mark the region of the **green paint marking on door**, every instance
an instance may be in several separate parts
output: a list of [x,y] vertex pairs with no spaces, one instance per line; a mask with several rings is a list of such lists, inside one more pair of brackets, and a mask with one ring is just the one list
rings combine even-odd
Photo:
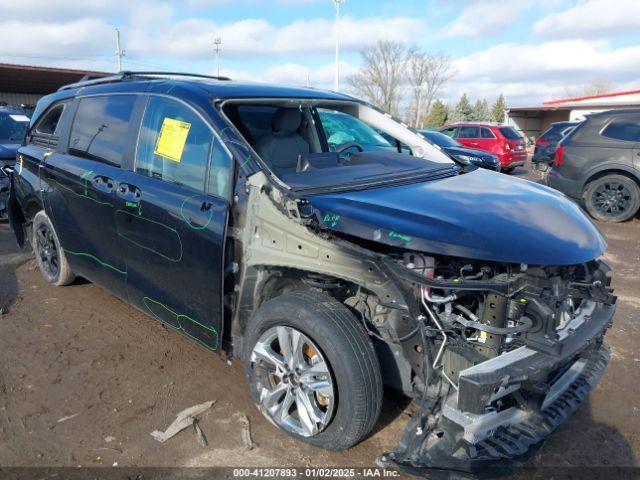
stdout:
[[209,210],[209,215],[207,220],[204,225],[200,226],[193,225],[190,220],[186,216],[184,212],[184,207],[187,201],[191,199],[196,198],[201,195],[196,195],[198,196],[193,196],[185,198],[182,203],[180,209],[180,213],[182,218],[189,227],[194,230],[203,230],[207,228],[211,221],[213,216],[213,211],[211,207]]
[[[185,319],[197,325],[214,334],[215,334],[215,339],[216,346],[218,341],[218,333],[216,329],[205,325],[187,315],[176,312],[162,303],[147,296],[143,297],[143,303],[151,315],[158,320],[180,331],[207,348],[214,349],[199,339],[194,337],[186,331],[184,329],[180,320]],[[159,317],[151,308],[149,304],[157,305],[176,318],[179,327],[175,327],[168,322]]]
[[87,185],[84,186],[84,193],[79,193],[75,191],[71,188],[67,186],[63,185],[59,182],[55,180],[50,180],[51,182],[56,184],[60,187],[68,191],[72,194],[76,196],[90,200],[97,204],[106,206],[113,207],[112,203],[105,201],[101,201],[94,198],[89,195]]
[[139,210],[139,216],[137,217],[132,213],[124,210],[116,210],[116,215],[120,213],[145,220],[154,224],[160,225],[175,234],[177,238],[179,246],[179,255],[175,258],[170,257],[152,248],[138,242],[118,230],[117,235],[140,248],[141,248],[157,255],[169,261],[176,263],[182,261],[183,251],[183,247],[180,235],[177,230],[161,222],[149,219],[141,215]]
[[399,233],[392,231],[390,231],[388,235],[391,238],[399,239],[404,241],[407,242],[411,241],[412,239],[412,237]]
[[328,213],[324,215],[323,220],[324,223],[333,228],[335,228],[340,220],[341,216],[338,214],[334,214]]
[[106,268],[108,268],[116,272],[121,274],[126,275],[127,272],[116,267],[106,262],[91,254],[84,252],[75,252],[64,248],[64,252],[74,256],[83,257],[89,258],[93,260],[97,263]]

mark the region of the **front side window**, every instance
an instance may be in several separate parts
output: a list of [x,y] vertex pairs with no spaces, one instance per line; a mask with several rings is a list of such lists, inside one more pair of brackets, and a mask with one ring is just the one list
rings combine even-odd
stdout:
[[382,135],[365,123],[355,117],[339,111],[324,109],[318,109],[318,114],[321,121],[330,151],[337,151],[346,145],[352,143],[356,143],[366,149],[385,149],[396,150],[396,148]]
[[470,126],[461,126],[458,130],[456,138],[465,139],[471,139],[480,138],[479,131],[480,130],[478,127]]
[[127,144],[130,120],[136,99],[135,95],[114,95],[112,96],[86,97],[81,99],[72,125],[69,146],[70,153],[117,166],[122,166],[123,157]]
[[13,141],[17,142],[22,140],[29,124],[29,118],[25,115],[21,113],[0,112],[0,141]]
[[454,137],[454,134],[456,129],[455,127],[452,127],[441,130],[441,133],[450,137]]
[[[210,193],[227,198],[230,179],[231,158],[219,141],[214,142],[214,136],[210,128],[192,109],[180,102],[162,97],[151,97],[146,108],[137,145],[135,169],[137,173],[160,180],[189,188],[204,193],[208,182]],[[206,174],[210,156],[212,158],[210,172]]]
[[618,119],[614,120],[606,126],[602,132],[602,135],[606,137],[619,140],[636,142],[640,140],[640,122],[634,121],[630,118],[625,118],[623,119]]

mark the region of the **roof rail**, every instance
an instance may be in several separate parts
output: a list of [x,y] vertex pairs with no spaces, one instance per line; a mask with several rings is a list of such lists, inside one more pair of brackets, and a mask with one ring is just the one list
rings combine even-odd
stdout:
[[147,76],[151,77],[172,76],[179,76],[211,79],[223,81],[230,81],[231,79],[225,76],[213,76],[195,73],[177,72],[146,71],[123,71],[122,73],[127,75],[134,76]]
[[76,88],[101,84],[119,82],[127,80],[139,79],[168,76],[179,76],[212,79],[222,81],[227,81],[232,80],[228,77],[220,76],[212,76],[200,74],[177,72],[138,71],[123,71],[118,74],[96,78],[92,78],[88,76],[83,77],[80,81],[60,87],[58,91],[66,90]]

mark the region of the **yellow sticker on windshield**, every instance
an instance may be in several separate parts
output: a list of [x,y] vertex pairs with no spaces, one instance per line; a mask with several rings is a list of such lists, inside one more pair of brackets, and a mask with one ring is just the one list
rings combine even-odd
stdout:
[[189,132],[191,124],[167,117],[164,120],[159,134],[157,140],[154,152],[156,154],[177,162],[180,162]]

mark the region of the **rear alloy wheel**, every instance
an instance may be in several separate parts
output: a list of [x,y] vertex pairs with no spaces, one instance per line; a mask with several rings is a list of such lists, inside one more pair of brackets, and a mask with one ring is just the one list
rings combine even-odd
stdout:
[[382,403],[382,381],[379,363],[373,346],[365,332],[348,308],[328,295],[313,291],[295,291],[286,293],[266,302],[255,311],[246,328],[243,341],[246,376],[253,399],[259,409],[268,420],[295,438],[328,450],[341,450],[351,447],[368,435],[377,422]]
[[43,276],[48,282],[58,286],[67,285],[74,281],[75,276],[71,270],[64,253],[61,247],[55,230],[50,220],[43,210],[35,215],[33,222],[33,235],[32,233],[34,255],[39,268]]
[[590,215],[599,220],[609,222],[620,222],[628,220],[636,214],[640,205],[640,190],[635,182],[631,179],[622,175],[608,175],[597,179],[586,186],[584,193],[585,206]]

